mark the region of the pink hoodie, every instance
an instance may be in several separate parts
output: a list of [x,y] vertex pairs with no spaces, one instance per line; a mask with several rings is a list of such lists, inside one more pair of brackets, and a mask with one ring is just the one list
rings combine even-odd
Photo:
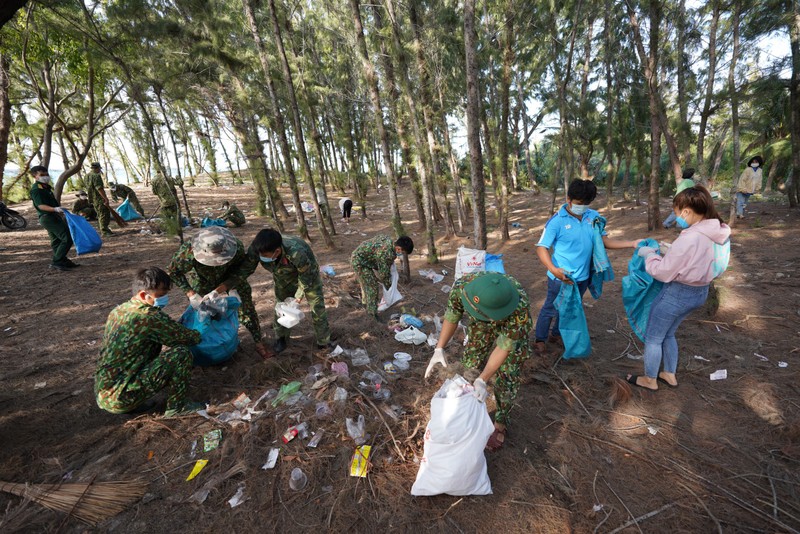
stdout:
[[730,238],[731,230],[726,224],[720,222],[716,219],[705,219],[682,231],[664,256],[653,254],[646,259],[645,267],[647,272],[657,280],[665,283],[675,281],[691,286],[701,286],[709,284],[713,280],[714,244],[722,245]]

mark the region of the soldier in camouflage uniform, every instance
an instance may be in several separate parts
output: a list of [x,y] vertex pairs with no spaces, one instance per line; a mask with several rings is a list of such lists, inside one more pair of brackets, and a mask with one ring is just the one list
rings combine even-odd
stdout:
[[135,192],[128,186],[114,182],[109,182],[111,194],[113,200],[118,201],[121,197],[122,201],[127,199],[132,207],[143,217],[145,217],[145,213],[141,205]]
[[63,215],[63,210],[54,195],[50,177],[47,168],[40,166],[34,166],[29,170],[35,181],[30,191],[30,197],[37,212],[40,225],[45,228],[50,239],[50,245],[53,251],[51,269],[62,271],[67,271],[79,265],[66,257],[73,244],[70,232]]
[[[260,262],[263,268],[273,274],[276,303],[292,296],[299,301],[305,296],[310,306],[316,341],[317,349],[330,348],[331,334],[324,302],[323,287],[318,264],[313,252],[308,244],[300,238],[291,236],[282,236],[277,230],[265,229],[258,233],[248,250],[248,255]],[[277,354],[286,349],[290,330],[279,324],[275,313],[273,324],[276,340],[272,350]]]
[[228,201],[224,201],[222,205],[222,209],[226,211],[219,217],[222,219],[231,222],[235,227],[239,227],[245,224],[246,221],[243,212],[234,204],[232,204]]
[[93,206],[97,214],[98,224],[104,237],[112,236],[113,234],[109,227],[111,217],[108,198],[105,191],[101,172],[100,163],[94,162],[91,165],[92,172],[89,173],[85,179],[86,186],[88,191],[88,197],[89,201]]
[[391,268],[396,258],[404,252],[409,255],[413,250],[413,241],[408,236],[402,236],[394,243],[389,237],[382,234],[360,244],[351,254],[351,264],[361,286],[362,294],[362,302],[365,306],[369,316],[377,319],[380,284],[389,289],[391,285]]
[[97,213],[93,207],[89,202],[87,193],[81,190],[76,193],[77,198],[72,207],[72,213],[81,215],[89,221],[96,220],[97,216]]
[[173,235],[177,235],[181,227],[179,217],[180,213],[177,194],[173,180],[159,172],[151,182],[152,192],[159,198],[160,204],[161,217],[164,223],[166,233]]
[[191,242],[187,242],[180,246],[167,267],[167,271],[175,285],[184,291],[195,309],[199,308],[204,298],[213,291],[221,294],[235,288],[242,299],[238,314],[240,322],[251,334],[256,344],[256,350],[264,358],[271,356],[262,341],[259,320],[252,298],[252,291],[247,279],[257,266],[257,258],[253,258],[247,254],[243,245],[229,230],[221,227],[209,227],[200,231]]
[[[95,393],[97,405],[102,409],[115,414],[128,413],[137,409],[164,387],[169,389],[165,415],[170,416],[202,409],[204,404],[186,402],[186,394],[192,366],[192,357],[189,347],[201,341],[200,333],[186,328],[173,320],[161,310],[168,304],[168,293],[171,286],[169,275],[158,267],[149,267],[138,272],[134,281],[134,294],[132,299],[118,306],[110,313],[106,325],[98,365],[95,376]],[[170,347],[162,351],[162,346]]]
[[467,368],[481,370],[480,377],[474,381],[475,396],[483,402],[487,396],[486,383],[494,377],[494,386],[497,409],[495,413],[495,429],[486,446],[491,450],[497,450],[503,445],[510,412],[518,391],[522,366],[529,355],[528,336],[532,328],[528,298],[521,284],[509,275],[491,272],[483,272],[465,275],[454,284],[449,296],[440,337],[425,374],[427,378],[436,364],[447,365],[444,350],[453,335],[464,312],[468,313],[471,319],[467,331],[468,342],[460,362]]

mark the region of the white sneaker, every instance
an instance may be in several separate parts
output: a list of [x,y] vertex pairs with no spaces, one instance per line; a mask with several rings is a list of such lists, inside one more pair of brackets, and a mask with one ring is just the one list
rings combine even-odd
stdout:
[[406,329],[399,332],[395,336],[396,340],[406,344],[411,344],[418,345],[424,343],[427,339],[427,335],[422,332],[415,327],[411,326]]

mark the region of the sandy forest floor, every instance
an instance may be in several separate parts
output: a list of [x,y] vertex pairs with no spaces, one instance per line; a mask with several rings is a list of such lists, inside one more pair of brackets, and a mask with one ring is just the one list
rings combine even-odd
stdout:
[[[794,532],[800,530],[800,345],[798,260],[800,213],[774,202],[751,203],[748,219],[734,230],[731,267],[718,282],[719,310],[693,313],[678,330],[680,387],[651,393],[622,384],[617,377],[642,370],[640,342],[631,340],[619,289],[631,251],[610,252],[617,276],[597,303],[587,293],[585,305],[595,353],[587,360],[564,363],[555,356],[529,359],[504,450],[487,455],[493,496],[415,498],[408,494],[417,472],[430,400],[442,377],[425,384],[422,377],[431,349],[397,343],[385,327],[367,320],[355,297],[358,286],[348,262],[351,250],[370,235],[389,232],[387,203],[372,192],[365,221],[356,213],[349,227],[337,221],[336,250],[327,250],[312,225],[313,245],[320,265],[332,264],[337,276],[324,280],[329,317],[338,343],[345,348],[364,347],[371,357],[374,371],[397,350],[412,353],[411,369],[389,378],[390,401],[363,402],[355,387],[365,367],[354,367],[349,399],[325,419],[314,418],[314,403],[272,409],[251,423],[225,424],[194,416],[167,420],[153,414],[135,417],[110,415],[95,407],[93,377],[105,319],[112,308],[129,298],[132,273],[143,265],[165,266],[178,244],[172,239],[140,233],[143,223],[135,223],[105,242],[100,253],[80,257],[81,268],[65,273],[47,270],[50,254],[46,235],[28,204],[17,206],[30,220],[26,231],[0,231],[0,481],[46,483],[143,479],[150,483],[144,499],[88,532],[223,532],[351,531],[518,532]],[[294,329],[289,350],[268,364],[261,362],[245,329],[240,329],[241,349],[226,366],[194,369],[189,397],[222,406],[244,393],[253,398],[290,380],[302,380],[316,359],[309,320]],[[503,244],[494,230],[490,237],[489,252],[504,253],[505,269],[527,287],[534,319],[544,298],[545,273],[533,250],[549,213],[550,195],[515,194],[510,242]],[[411,259],[412,280],[399,288],[407,299],[381,315],[384,323],[403,306],[422,315],[442,314],[447,295],[416,271],[427,267],[413,205],[407,190],[401,192],[403,221],[418,245]],[[0,493],[0,531],[87,532],[84,524],[11,495]],[[254,214],[252,187],[186,188],[195,213],[229,198],[247,211],[248,224],[233,231],[246,245],[267,222]],[[612,237],[647,237],[645,207],[619,202],[610,214],[602,193],[594,205],[608,218]],[[374,450],[367,479],[347,476],[354,443],[347,436],[344,418],[364,414]],[[273,279],[260,268],[250,279],[265,334],[272,340]],[[283,446],[280,437],[297,415],[313,429],[327,430],[318,449],[306,448],[299,438]],[[463,237],[438,243],[446,284],[452,284],[456,249],[470,240]],[[213,428],[223,429],[221,447],[191,458],[192,443]],[[186,501],[198,488],[237,465],[234,475],[217,483],[203,505]],[[289,473],[299,465],[308,474],[309,486],[301,493],[288,489]],[[282,451],[276,469],[260,470],[277,439]],[[209,459],[206,469],[193,481],[185,481],[196,458]],[[177,319],[186,303],[174,290],[168,312]],[[233,509],[226,503],[243,483],[246,502]],[[157,205],[151,193],[136,189],[148,212]],[[709,373],[727,368],[728,380],[709,381]],[[381,407],[396,404],[400,413],[395,421]],[[653,237],[672,240],[677,232],[660,230]],[[455,342],[448,351],[451,362],[461,354]],[[330,401],[334,388],[329,386],[317,399]]]

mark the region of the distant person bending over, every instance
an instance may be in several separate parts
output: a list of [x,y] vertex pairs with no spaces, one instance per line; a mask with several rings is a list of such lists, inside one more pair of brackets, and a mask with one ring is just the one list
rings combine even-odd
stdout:
[[72,207],[72,213],[80,215],[87,219],[89,221],[97,220],[97,214],[93,206],[89,202],[87,193],[82,190],[75,194],[77,198]]
[[88,193],[88,199],[92,204],[97,214],[98,223],[103,237],[109,237],[114,235],[109,226],[111,217],[109,204],[109,200],[106,194],[102,177],[101,167],[99,163],[93,162],[91,165],[91,171],[87,176],[85,180]]
[[362,295],[362,302],[366,309],[368,316],[378,320],[378,306],[380,299],[380,284],[389,289],[391,285],[391,269],[396,258],[404,253],[409,254],[413,251],[414,245],[412,239],[407,236],[402,236],[393,242],[389,236],[379,235],[360,244],[351,254],[351,264],[360,283]]
[[342,216],[342,222],[349,223],[350,220],[353,203],[351,199],[347,197],[342,197],[339,202],[339,206]]
[[748,161],[747,167],[741,174],[737,183],[736,202],[736,215],[739,220],[745,217],[745,211],[751,195],[759,191],[762,185],[763,175],[762,169],[763,165],[763,158],[759,155],[752,158]]
[[[248,250],[248,255],[257,259],[263,268],[273,275],[276,304],[290,297],[294,297],[299,301],[306,298],[310,307],[316,341],[316,349],[333,349],[330,343],[331,335],[324,299],[323,284],[318,263],[310,246],[299,237],[282,235],[274,229],[263,229],[256,236]],[[277,314],[274,314],[273,325],[276,340],[273,349],[276,354],[286,349],[289,337],[289,330],[277,322]]]
[[[682,180],[676,187],[676,195],[684,190],[694,186],[695,184],[694,180],[692,179],[695,173],[695,169],[691,168],[684,170]],[[663,227],[668,229],[675,225],[676,215],[672,209],[669,214],[663,222]]]
[[158,267],[148,267],[137,272],[133,282],[133,298],[116,307],[109,315],[106,324],[95,379],[95,393],[97,405],[102,409],[115,414],[129,413],[136,410],[162,389],[167,388],[168,394],[165,415],[169,417],[193,412],[206,406],[201,403],[187,402],[186,395],[192,368],[192,357],[189,347],[199,343],[201,339],[200,333],[185,327],[171,319],[162,309],[169,303],[168,293],[171,287],[170,276]]
[[119,199],[128,200],[131,206],[143,217],[145,217],[145,213],[143,207],[142,207],[134,190],[126,185],[115,183],[117,182],[109,182],[109,184],[113,201],[118,201]]
[[726,270],[730,253],[730,228],[722,222],[708,191],[701,186],[695,186],[679,193],[673,200],[673,209],[679,227],[684,229],[662,258],[652,247],[641,247],[637,253],[645,259],[645,271],[655,279],[665,283],[652,304],[645,333],[644,376],[628,375],[626,380],[633,385],[657,391],[659,380],[675,388],[678,384],[676,374],[678,359],[678,347],[675,335],[677,328],[688,315],[705,303],[711,281]]
[[235,205],[226,200],[223,202],[221,208],[226,211],[219,217],[225,221],[229,221],[236,227],[240,227],[246,223],[245,216],[241,210]]
[[179,207],[175,181],[171,178],[165,176],[161,173],[157,173],[151,183],[152,192],[159,198],[160,206],[161,218],[163,222],[164,231],[169,235],[178,235],[181,227],[181,222],[179,219],[180,211]]
[[[572,284],[575,280],[582,298],[590,282],[590,268],[594,246],[594,222],[600,216],[598,212],[589,208],[589,204],[596,198],[597,190],[594,182],[576,179],[568,186],[567,201],[547,222],[537,245],[537,256],[548,271],[547,295],[536,321],[534,349],[538,354],[544,354],[546,350],[546,341],[563,347],[559,327],[558,314],[554,306],[554,302],[561,288],[561,283]],[[603,231],[602,235],[603,245],[608,249],[634,248],[640,241],[612,240]]]
[[474,394],[482,403],[487,395],[487,383],[494,379],[494,389],[497,406],[495,414],[495,429],[485,447],[493,452],[503,446],[510,413],[519,388],[523,364],[529,356],[528,338],[532,325],[528,297],[520,283],[509,275],[491,272],[466,274],[454,284],[449,296],[441,333],[425,374],[426,379],[437,363],[447,366],[444,350],[455,332],[462,316],[466,310],[470,320],[467,330],[467,344],[460,362],[467,368],[480,370],[480,375],[474,382]]
[[263,359],[272,355],[263,343],[258,316],[252,298],[252,289],[246,279],[254,272],[257,264],[248,256],[242,243],[226,228],[215,226],[202,229],[193,239],[180,246],[167,267],[167,271],[175,285],[185,292],[193,308],[199,309],[204,299],[209,297],[212,292],[223,293],[236,288],[241,300],[238,315],[240,322],[252,335],[256,350]]
[[53,253],[50,268],[61,271],[69,270],[80,265],[67,258],[68,253],[73,244],[69,229],[63,215],[63,210],[54,195],[48,170],[43,166],[34,166],[29,170],[35,181],[30,191],[30,197],[38,215],[39,222],[46,230],[50,239],[50,243]]

